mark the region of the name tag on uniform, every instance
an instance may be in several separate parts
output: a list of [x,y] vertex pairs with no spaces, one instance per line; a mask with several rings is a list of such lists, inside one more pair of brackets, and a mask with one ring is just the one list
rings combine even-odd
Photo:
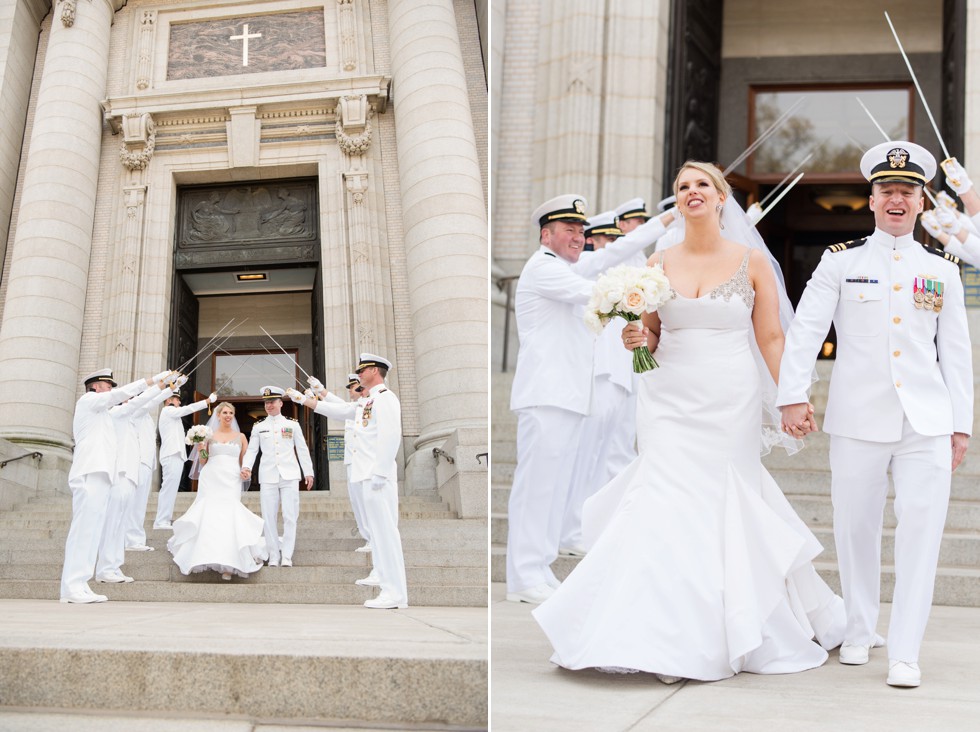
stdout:
[[848,283],[878,284],[879,280],[877,279],[866,277],[855,277],[851,278],[846,278],[844,282]]

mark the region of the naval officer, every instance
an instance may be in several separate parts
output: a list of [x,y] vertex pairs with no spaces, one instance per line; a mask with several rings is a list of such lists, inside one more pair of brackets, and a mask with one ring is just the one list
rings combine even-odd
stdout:
[[540,247],[526,263],[516,287],[515,312],[520,344],[510,406],[518,415],[517,465],[508,506],[507,600],[540,604],[560,585],[549,566],[558,556],[561,526],[572,479],[570,452],[578,447],[583,419],[591,410],[595,336],[583,326],[582,307],[590,298],[596,277],[609,267],[619,265],[654,242],[666,229],[657,216],[606,248],[583,256],[586,203],[581,195],[560,195],[540,205],[532,216],[532,225],[538,232]]
[[[265,536],[269,555],[268,566],[291,567],[296,538],[296,530],[299,512],[299,481],[302,476],[306,491],[313,487],[313,467],[311,457],[299,423],[281,414],[284,390],[275,386],[264,386],[261,392],[267,417],[253,425],[247,449],[243,457],[241,475],[243,480],[250,479],[253,465],[260,449],[262,456],[259,472],[260,503],[265,524]],[[281,541],[277,526],[280,501],[282,506],[283,526]]]
[[181,407],[181,397],[179,392],[175,392],[165,400],[158,419],[158,428],[160,436],[159,458],[162,476],[156,515],[153,525],[153,529],[172,529],[172,518],[176,497],[187,457],[183,417],[203,409],[216,401],[217,396],[214,392],[206,399],[195,402],[185,407]]
[[392,364],[386,359],[372,353],[362,353],[355,372],[364,391],[361,399],[352,403],[314,400],[290,388],[287,393],[290,399],[332,419],[355,421],[351,444],[351,480],[362,493],[365,516],[371,539],[373,573],[358,584],[376,584],[381,588],[378,596],[365,602],[365,607],[376,609],[404,608],[408,606],[407,585],[403,551],[398,524],[399,517],[396,456],[402,440],[400,403],[396,395],[387,388],[385,379]]
[[915,221],[923,206],[923,187],[937,171],[934,157],[920,146],[904,141],[894,141],[873,147],[862,157],[861,171],[872,185],[869,205],[877,225],[870,237],[828,247],[806,288],[787,336],[781,363],[777,403],[783,411],[783,428],[789,430],[803,423],[813,363],[833,320],[839,338],[825,419],[825,431],[831,435],[830,453],[835,541],[848,622],[839,660],[846,664],[866,664],[874,640],[879,608],[881,534],[890,468],[895,486],[895,587],[887,643],[889,660],[888,685],[912,687],[920,685],[919,652],[930,609],[940,546],[949,497],[951,476],[967,449],[973,421],[973,373],[963,290],[956,257],[937,248],[925,247],[911,238]]

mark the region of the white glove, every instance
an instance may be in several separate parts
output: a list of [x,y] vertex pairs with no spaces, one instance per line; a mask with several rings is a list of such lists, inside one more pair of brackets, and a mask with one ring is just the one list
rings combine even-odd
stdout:
[[957,204],[954,198],[944,191],[939,191],[936,195],[937,202],[940,206],[952,209],[958,209]]
[[375,490],[379,490],[385,486],[388,480],[383,476],[379,475],[373,475],[371,479],[371,488]]
[[216,393],[212,393],[208,396],[207,401],[212,404],[216,403],[217,398],[217,394]]
[[175,390],[180,388],[187,383],[188,379],[186,375],[181,374],[175,381],[173,387]]
[[308,384],[312,387],[314,391],[318,392],[324,389],[324,385],[315,377],[310,376],[308,379]]
[[961,225],[957,212],[944,208],[936,209],[936,217],[944,233],[953,236],[959,232]]
[[920,216],[920,222],[928,234],[932,237],[938,239],[939,235],[943,232],[942,227],[937,218],[935,211],[930,210],[923,212]]
[[316,396],[311,388],[306,388],[308,389],[304,390],[304,395],[309,398],[316,398]]
[[970,190],[973,186],[972,182],[965,170],[956,159],[951,157],[945,160],[940,164],[946,176],[946,184],[960,196]]
[[306,398],[303,394],[292,388],[287,388],[285,394],[295,403],[302,404]]
[[152,377],[152,382],[162,382],[166,380],[174,372],[170,370],[166,370]]
[[761,205],[757,202],[751,204],[745,212],[747,218],[751,226],[755,226],[761,218],[763,213]]

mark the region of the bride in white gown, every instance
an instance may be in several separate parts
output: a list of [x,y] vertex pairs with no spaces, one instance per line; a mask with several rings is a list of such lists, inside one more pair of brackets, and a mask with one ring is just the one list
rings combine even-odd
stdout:
[[[844,604],[817,575],[811,563],[823,547],[796,514],[760,461],[761,450],[787,436],[760,427],[765,420],[764,395],[773,392],[783,343],[776,278],[765,254],[727,239],[735,225],[719,231],[719,213],[732,191],[715,165],[688,162],[673,185],[686,226],[685,242],[651,258],[663,266],[672,286],[670,299],[644,321],[659,367],[641,376],[637,406],[638,458],[586,503],[582,527],[590,551],[557,591],[532,613],[556,649],[551,661],[565,668],[653,672],[670,682],[679,678],[718,680],[740,672],[787,673],[818,667],[844,638]],[[629,347],[648,340],[635,324],[623,331]],[[791,437],[798,438],[815,425],[803,424]]]
[[202,464],[197,493],[191,506],[185,514],[173,522],[174,533],[167,545],[183,575],[210,570],[220,572],[226,581],[234,575],[245,577],[261,568],[268,555],[264,538],[264,521],[242,505],[241,459],[248,445],[244,436],[232,427],[235,413],[233,404],[222,402],[215,411],[219,424],[201,450],[207,450],[207,458],[201,457]]

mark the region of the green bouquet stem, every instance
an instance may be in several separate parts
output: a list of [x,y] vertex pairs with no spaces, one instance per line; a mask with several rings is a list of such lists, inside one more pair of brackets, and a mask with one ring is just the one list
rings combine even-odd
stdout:
[[[659,366],[646,344],[633,349],[633,369],[635,373],[641,374],[659,367]],[[631,313],[618,312],[618,314],[630,322],[641,320],[639,317]]]

